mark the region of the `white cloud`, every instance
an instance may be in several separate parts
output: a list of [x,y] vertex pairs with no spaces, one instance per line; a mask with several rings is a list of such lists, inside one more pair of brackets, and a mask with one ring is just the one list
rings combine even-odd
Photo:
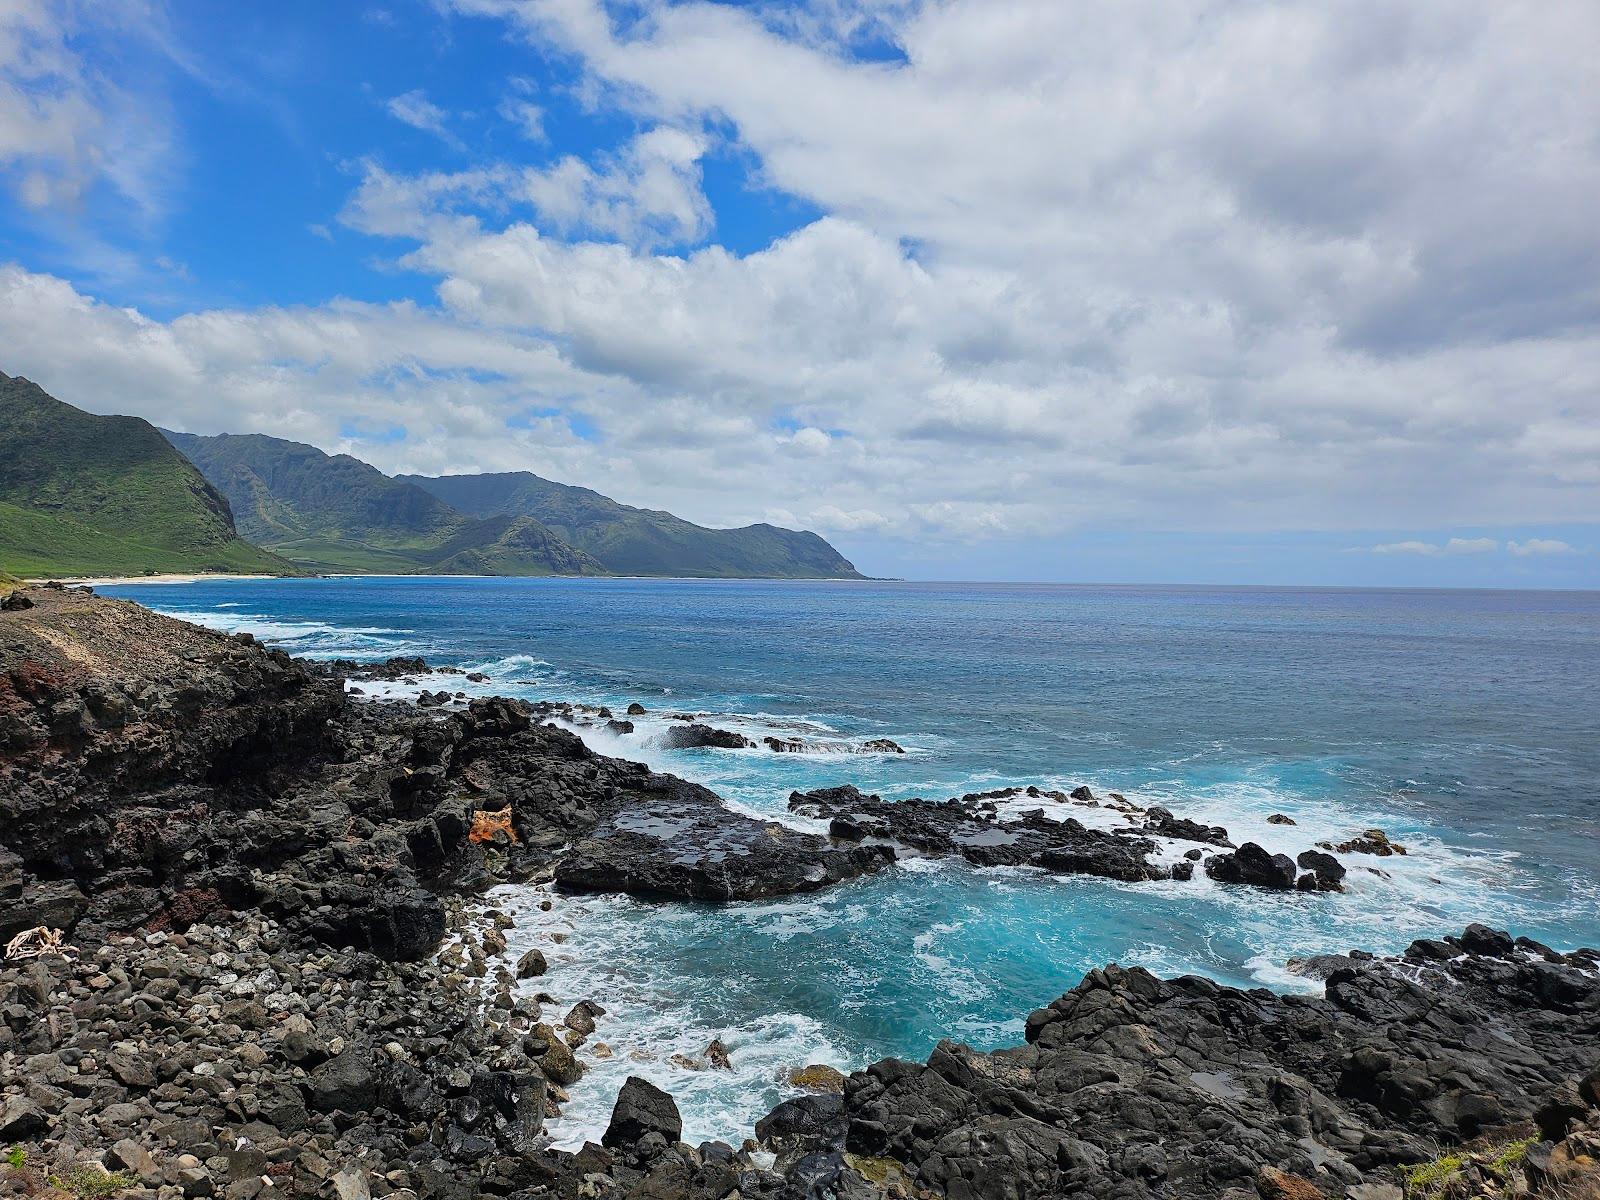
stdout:
[[158,97],[137,90],[91,67],[80,46],[89,37],[115,38],[130,57],[151,47],[172,59],[178,52],[167,43],[160,13],[142,0],[111,0],[93,5],[61,0],[5,0],[0,5],[0,168],[23,207],[39,211],[74,210],[97,184],[113,189],[141,221],[155,219],[163,210],[172,149],[168,118]]
[[389,99],[384,106],[390,115],[401,122],[415,129],[432,134],[451,144],[459,144],[447,124],[448,112],[429,100],[422,89],[415,89]]
[[795,452],[810,457],[825,455],[832,448],[833,438],[825,431],[810,426],[795,431],[788,443]]
[[1430,556],[1435,556],[1442,553],[1442,548],[1438,545],[1417,540],[1410,540],[1401,542],[1380,544],[1372,547],[1372,553],[1379,554],[1412,554]]
[[1506,548],[1514,555],[1519,556],[1569,555],[1581,553],[1577,548],[1562,540],[1542,538],[1533,538],[1523,541],[1509,541]]
[[569,155],[548,168],[525,170],[516,190],[542,217],[542,225],[563,234],[586,233],[644,246],[698,241],[710,230],[713,220],[711,208],[702,191],[699,161],[708,147],[704,137],[678,128],[658,127],[636,137],[617,154],[603,157],[598,166]]
[[534,85],[531,80],[519,77],[510,81],[511,89],[502,99],[497,108],[498,115],[517,128],[520,135],[531,142],[542,143],[548,139],[544,126],[544,109],[529,98],[534,90]]
[[1410,554],[1426,556],[1457,555],[1472,555],[1496,552],[1499,548],[1499,541],[1489,538],[1474,538],[1468,539],[1453,537],[1440,544],[1414,540],[1383,544],[1371,547],[1374,554]]
[[824,505],[810,512],[810,526],[828,532],[877,532],[889,528],[893,523],[881,514],[869,509],[859,509],[847,512],[832,505]]

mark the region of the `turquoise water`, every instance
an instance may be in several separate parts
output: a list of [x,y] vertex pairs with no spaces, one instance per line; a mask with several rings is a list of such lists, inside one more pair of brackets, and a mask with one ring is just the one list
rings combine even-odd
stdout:
[[[889,736],[911,751],[902,756],[663,750],[653,743],[662,722],[646,718],[632,737],[585,734],[594,746],[705,782],[741,808],[785,820],[788,791],[847,781],[888,796],[942,797],[1018,783],[1118,791],[1290,852],[1376,824],[1413,849],[1406,859],[1349,858],[1351,889],[1341,896],[1281,896],[1196,882],[1130,885],[917,862],[819,896],[722,908],[566,897],[544,914],[526,889],[495,897],[520,916],[512,950],[541,945],[554,966],[544,986],[566,1001],[592,994],[611,1010],[596,1034],[614,1053],[594,1059],[556,1133],[571,1141],[597,1131],[624,1076],[643,1073],[677,1093],[692,1135],[737,1137],[785,1091],[783,1073],[812,1060],[855,1067],[888,1053],[923,1057],[941,1035],[988,1047],[1018,1040],[1024,1016],[1106,960],[1201,973],[1242,986],[1311,987],[1283,967],[1292,956],[1359,946],[1383,951],[1481,919],[1563,947],[1600,943],[1600,594],[619,580],[328,579],[123,586],[103,589],[217,627],[247,630],[299,654],[369,658],[412,653],[491,674],[482,691],[706,713],[713,724],[842,744]],[[695,1070],[668,1060],[674,1050],[692,1061],[716,1035],[733,1051],[733,1072]],[[1264,822],[1274,811],[1294,817],[1294,828]]]

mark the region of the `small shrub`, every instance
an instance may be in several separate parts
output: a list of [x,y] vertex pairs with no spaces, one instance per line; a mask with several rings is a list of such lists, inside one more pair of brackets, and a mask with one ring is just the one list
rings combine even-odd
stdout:
[[1450,1184],[1454,1182],[1468,1162],[1467,1158],[1460,1154],[1447,1154],[1428,1162],[1400,1168],[1406,1196],[1415,1200],[1433,1200],[1444,1195]]
[[89,1166],[75,1166],[49,1178],[50,1185],[70,1193],[79,1200],[106,1200],[122,1190],[135,1186],[139,1181],[133,1176],[124,1172],[105,1172]]
[[4,1160],[13,1170],[22,1170],[27,1162],[27,1154],[24,1148],[20,1146],[12,1146],[4,1156]]
[[1536,1137],[1528,1137],[1523,1139],[1512,1141],[1504,1144],[1489,1164],[1489,1169],[1501,1177],[1507,1177],[1512,1169],[1521,1164],[1526,1157],[1528,1150],[1540,1140]]

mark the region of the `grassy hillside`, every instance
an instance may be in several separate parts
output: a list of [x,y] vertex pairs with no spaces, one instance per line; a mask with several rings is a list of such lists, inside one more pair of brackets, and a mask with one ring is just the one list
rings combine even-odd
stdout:
[[208,570],[275,573],[292,570],[289,564],[246,543],[237,534],[227,502],[215,488],[147,422],[139,418],[91,415],[53,398],[29,380],[0,375],[0,548],[0,568],[15,574],[129,573]]
[[458,532],[470,520],[421,488],[389,478],[370,465],[347,455],[329,455],[312,446],[262,435],[203,436],[162,431],[228,498],[240,533],[266,546],[309,539],[360,544],[378,549],[402,552],[429,548]]
[[307,569],[338,572],[533,575],[605,573],[602,567],[535,521],[481,520],[454,509],[423,488],[385,476],[375,468],[348,455],[329,455],[313,446],[261,435],[200,436],[169,431],[166,435],[228,498],[242,533]]
[[474,523],[464,533],[441,546],[428,570],[441,574],[530,575],[602,575],[608,573],[602,565],[589,555],[568,545],[542,524],[530,517],[496,516]]
[[734,529],[712,529],[693,524],[664,511],[636,509],[584,488],[556,483],[526,472],[435,477],[401,476],[401,480],[420,486],[455,508],[478,517],[521,515],[534,517],[568,543],[592,556],[609,570],[621,574],[718,577],[861,578],[856,569],[819,535],[761,524]]

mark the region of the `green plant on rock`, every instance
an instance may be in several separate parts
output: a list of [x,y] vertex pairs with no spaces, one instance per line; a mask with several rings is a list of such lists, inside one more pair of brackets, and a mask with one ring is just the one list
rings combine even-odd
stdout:
[[133,1176],[125,1172],[107,1172],[88,1166],[75,1166],[49,1178],[50,1185],[69,1193],[81,1200],[105,1200],[123,1190],[135,1186],[139,1181]]
[[26,1150],[20,1146],[12,1146],[6,1153],[4,1157],[6,1164],[15,1170],[20,1170],[25,1166],[27,1159]]
[[1539,1137],[1529,1137],[1508,1142],[1499,1147],[1494,1157],[1488,1164],[1489,1169],[1499,1176],[1507,1177],[1513,1169],[1522,1163],[1531,1147],[1538,1143]]
[[1451,1184],[1457,1180],[1469,1161],[1464,1154],[1447,1154],[1430,1161],[1399,1168],[1408,1200],[1438,1200],[1446,1194]]

